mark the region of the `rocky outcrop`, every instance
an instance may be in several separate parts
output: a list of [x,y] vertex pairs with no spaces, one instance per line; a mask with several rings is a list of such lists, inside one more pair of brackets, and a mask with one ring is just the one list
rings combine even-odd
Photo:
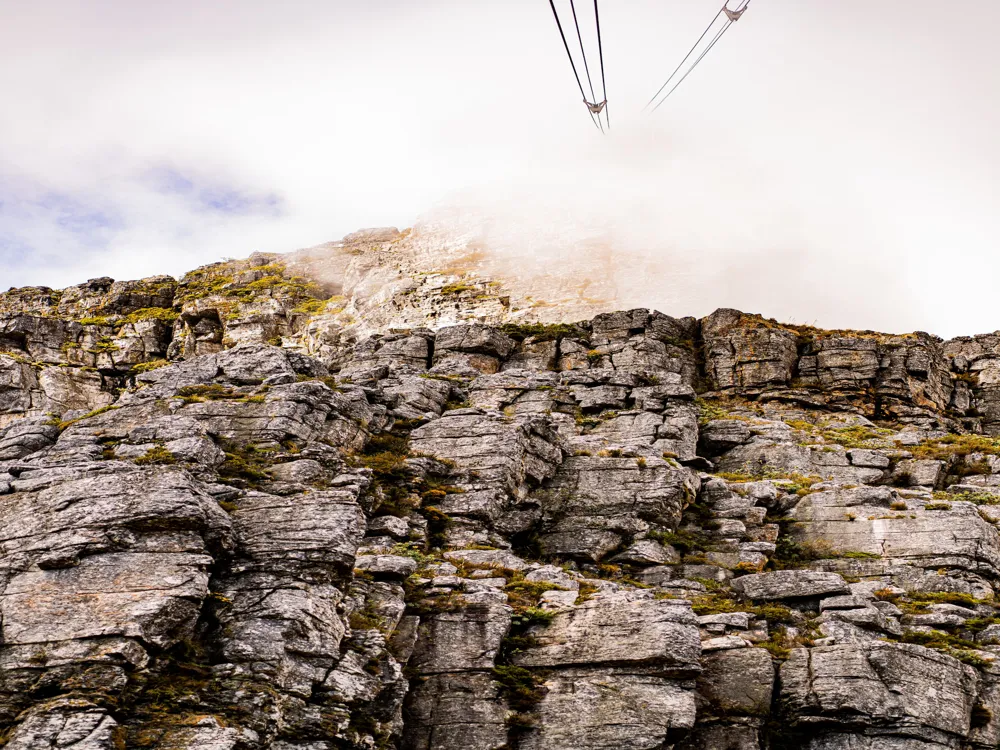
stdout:
[[10,748],[289,750],[464,750],[864,748],[984,750],[1000,743],[1000,604],[1000,447],[994,334],[944,342],[927,334],[892,335],[791,326],[729,309],[696,321],[645,310],[599,311],[580,301],[543,305],[505,280],[487,278],[485,261],[460,242],[431,252],[425,234],[378,229],[287,256],[260,254],[199,269],[176,281],[165,276],[125,283],[102,278],[65,290],[19,289],[0,295],[0,735]]

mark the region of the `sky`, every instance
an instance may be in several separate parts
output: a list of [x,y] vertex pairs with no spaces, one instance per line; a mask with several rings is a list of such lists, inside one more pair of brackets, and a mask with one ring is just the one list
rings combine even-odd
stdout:
[[[676,315],[703,315],[725,305],[799,323],[958,335],[1000,329],[1000,306],[994,304],[1000,223],[1000,71],[989,36],[1000,21],[1000,5],[966,1],[756,0],[672,97],[652,116],[641,110],[718,9],[718,0],[602,0],[601,14],[611,131],[597,132],[586,114],[546,0],[372,0],[362,3],[339,0],[171,0],[0,0],[0,288],[24,285],[64,286],[94,277],[136,278],[262,251],[287,251],[328,241],[365,226],[408,226],[432,216],[457,215],[481,228],[502,251],[552,267],[596,242],[612,250],[630,301]],[[597,73],[592,6],[577,2],[593,73]],[[570,22],[568,0],[556,0],[567,28]]]

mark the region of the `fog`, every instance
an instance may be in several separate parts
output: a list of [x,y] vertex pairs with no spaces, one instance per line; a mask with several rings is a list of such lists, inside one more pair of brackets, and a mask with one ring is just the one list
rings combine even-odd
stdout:
[[0,85],[6,94],[0,122],[0,287],[28,284],[59,286],[102,275],[123,278],[184,271],[196,265],[260,250],[285,251],[334,239],[361,227],[442,222],[481,234],[510,273],[600,273],[623,303],[696,316],[727,305],[799,323],[958,335],[1000,328],[1000,309],[993,302],[1000,193],[997,189],[1000,67],[992,58],[989,34],[1000,18],[1000,6],[965,2],[844,0],[834,3],[757,0],[672,98],[651,117],[640,110],[718,8],[716,0],[617,0],[601,5],[612,132],[602,137],[588,120],[549,10],[544,0],[386,2],[225,0],[160,3],[117,0],[0,0]]

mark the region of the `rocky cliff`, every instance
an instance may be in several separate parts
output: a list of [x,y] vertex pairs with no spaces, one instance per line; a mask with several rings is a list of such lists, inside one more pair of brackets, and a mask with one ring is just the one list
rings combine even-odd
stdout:
[[796,327],[727,309],[697,321],[646,310],[609,311],[600,282],[555,276],[520,283],[490,269],[488,254],[470,243],[436,244],[426,235],[379,229],[311,250],[211,265],[185,275],[119,283],[103,277],[69,289],[16,288],[0,296],[0,742],[11,749],[399,750],[759,750],[974,750],[1000,747],[1000,533],[1000,334],[955,339]]

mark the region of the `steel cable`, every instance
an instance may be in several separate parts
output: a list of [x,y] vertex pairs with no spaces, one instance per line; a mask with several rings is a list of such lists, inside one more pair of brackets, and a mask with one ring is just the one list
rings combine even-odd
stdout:
[[[583,100],[586,101],[586,95],[583,88],[571,53],[557,12],[554,4],[554,0],[549,0],[552,11],[566,52],[568,57]],[[594,117],[591,111],[590,116],[595,127],[601,129]],[[588,106],[588,112],[590,111]]]
[[[575,8],[575,0],[570,0],[571,9],[582,57],[589,88],[591,92],[591,100],[594,105],[598,104],[594,90],[582,38],[577,15]],[[601,124],[600,113],[597,113],[597,121],[602,132],[603,132],[603,125]],[[585,103],[589,104],[584,95]]]
[[673,71],[665,82],[644,107],[645,110],[655,100],[671,81],[684,64],[696,50],[698,46],[724,11],[720,8],[716,15],[709,24],[689,51]]
[[[709,44],[684,74],[664,96],[660,100],[652,110],[654,112],[661,106],[672,93],[676,90],[698,65],[733,24],[735,20],[729,19],[726,23],[715,36]],[[742,12],[749,4],[751,0],[746,0],[737,7],[736,12]],[[714,26],[715,18],[712,23]],[[721,8],[719,13],[723,12]]]
[[605,117],[607,121],[608,129],[610,129],[610,121],[608,111],[606,84],[605,74],[604,70],[603,53],[598,5],[598,0],[594,0],[594,5],[600,61],[601,77],[602,93],[604,104],[604,109]]

